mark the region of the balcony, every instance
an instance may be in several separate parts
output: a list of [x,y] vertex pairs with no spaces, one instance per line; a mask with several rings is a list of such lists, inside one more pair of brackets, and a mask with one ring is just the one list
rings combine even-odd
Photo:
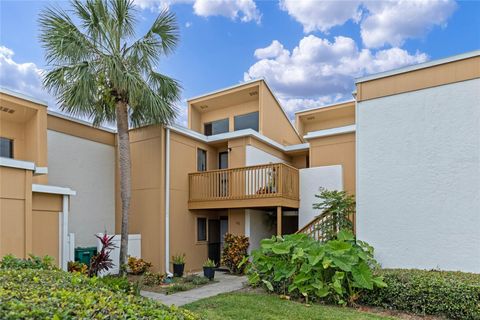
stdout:
[[272,164],[260,165],[229,169],[225,169],[191,173],[189,175],[189,209],[243,208],[266,207],[280,207],[299,208],[299,178],[298,169],[286,164],[279,163]]

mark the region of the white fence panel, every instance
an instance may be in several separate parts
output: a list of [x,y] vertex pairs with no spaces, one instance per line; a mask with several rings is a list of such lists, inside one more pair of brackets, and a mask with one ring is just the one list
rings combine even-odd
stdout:
[[[118,274],[120,269],[119,267],[121,235],[114,235],[113,242],[115,246],[110,255],[111,258],[115,266],[107,272],[101,273],[101,277],[108,274]],[[141,234],[130,234],[128,240],[129,238],[128,245],[128,255],[134,257],[141,258]],[[100,252],[102,247],[100,240],[97,239],[97,251]],[[98,234],[98,236],[103,236],[103,234]]]

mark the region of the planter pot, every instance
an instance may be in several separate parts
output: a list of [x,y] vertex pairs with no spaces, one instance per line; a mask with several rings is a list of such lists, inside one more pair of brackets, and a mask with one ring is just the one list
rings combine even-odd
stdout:
[[183,276],[185,264],[173,264],[173,269],[174,277],[181,277]]
[[215,268],[213,267],[203,267],[204,275],[204,276],[210,280],[213,280],[215,275]]

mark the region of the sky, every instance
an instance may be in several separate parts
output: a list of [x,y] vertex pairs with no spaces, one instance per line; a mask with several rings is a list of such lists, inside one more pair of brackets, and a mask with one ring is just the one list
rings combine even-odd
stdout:
[[[291,0],[269,1],[241,0],[134,0],[139,20],[137,31],[138,36],[145,32],[161,10],[168,9],[176,14],[180,32],[180,42],[174,53],[159,61],[159,71],[176,79],[182,84],[182,99],[178,102],[179,114],[177,120],[178,124],[186,124],[186,99],[257,78],[265,78],[290,117],[297,111],[351,99],[355,78],[392,69],[480,49],[480,1],[431,0],[351,1]],[[42,88],[41,75],[43,70],[48,69],[39,40],[38,17],[42,10],[51,5],[56,5],[69,10],[70,4],[66,1],[42,1],[0,0],[0,86],[47,101],[51,110],[58,110],[55,99]]]

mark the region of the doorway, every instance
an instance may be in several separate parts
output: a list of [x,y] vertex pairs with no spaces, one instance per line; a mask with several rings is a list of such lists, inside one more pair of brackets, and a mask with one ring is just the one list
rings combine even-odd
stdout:
[[221,254],[223,250],[224,241],[224,237],[228,230],[228,217],[220,217],[220,219],[208,219],[208,258],[214,261],[218,267],[220,266]]

